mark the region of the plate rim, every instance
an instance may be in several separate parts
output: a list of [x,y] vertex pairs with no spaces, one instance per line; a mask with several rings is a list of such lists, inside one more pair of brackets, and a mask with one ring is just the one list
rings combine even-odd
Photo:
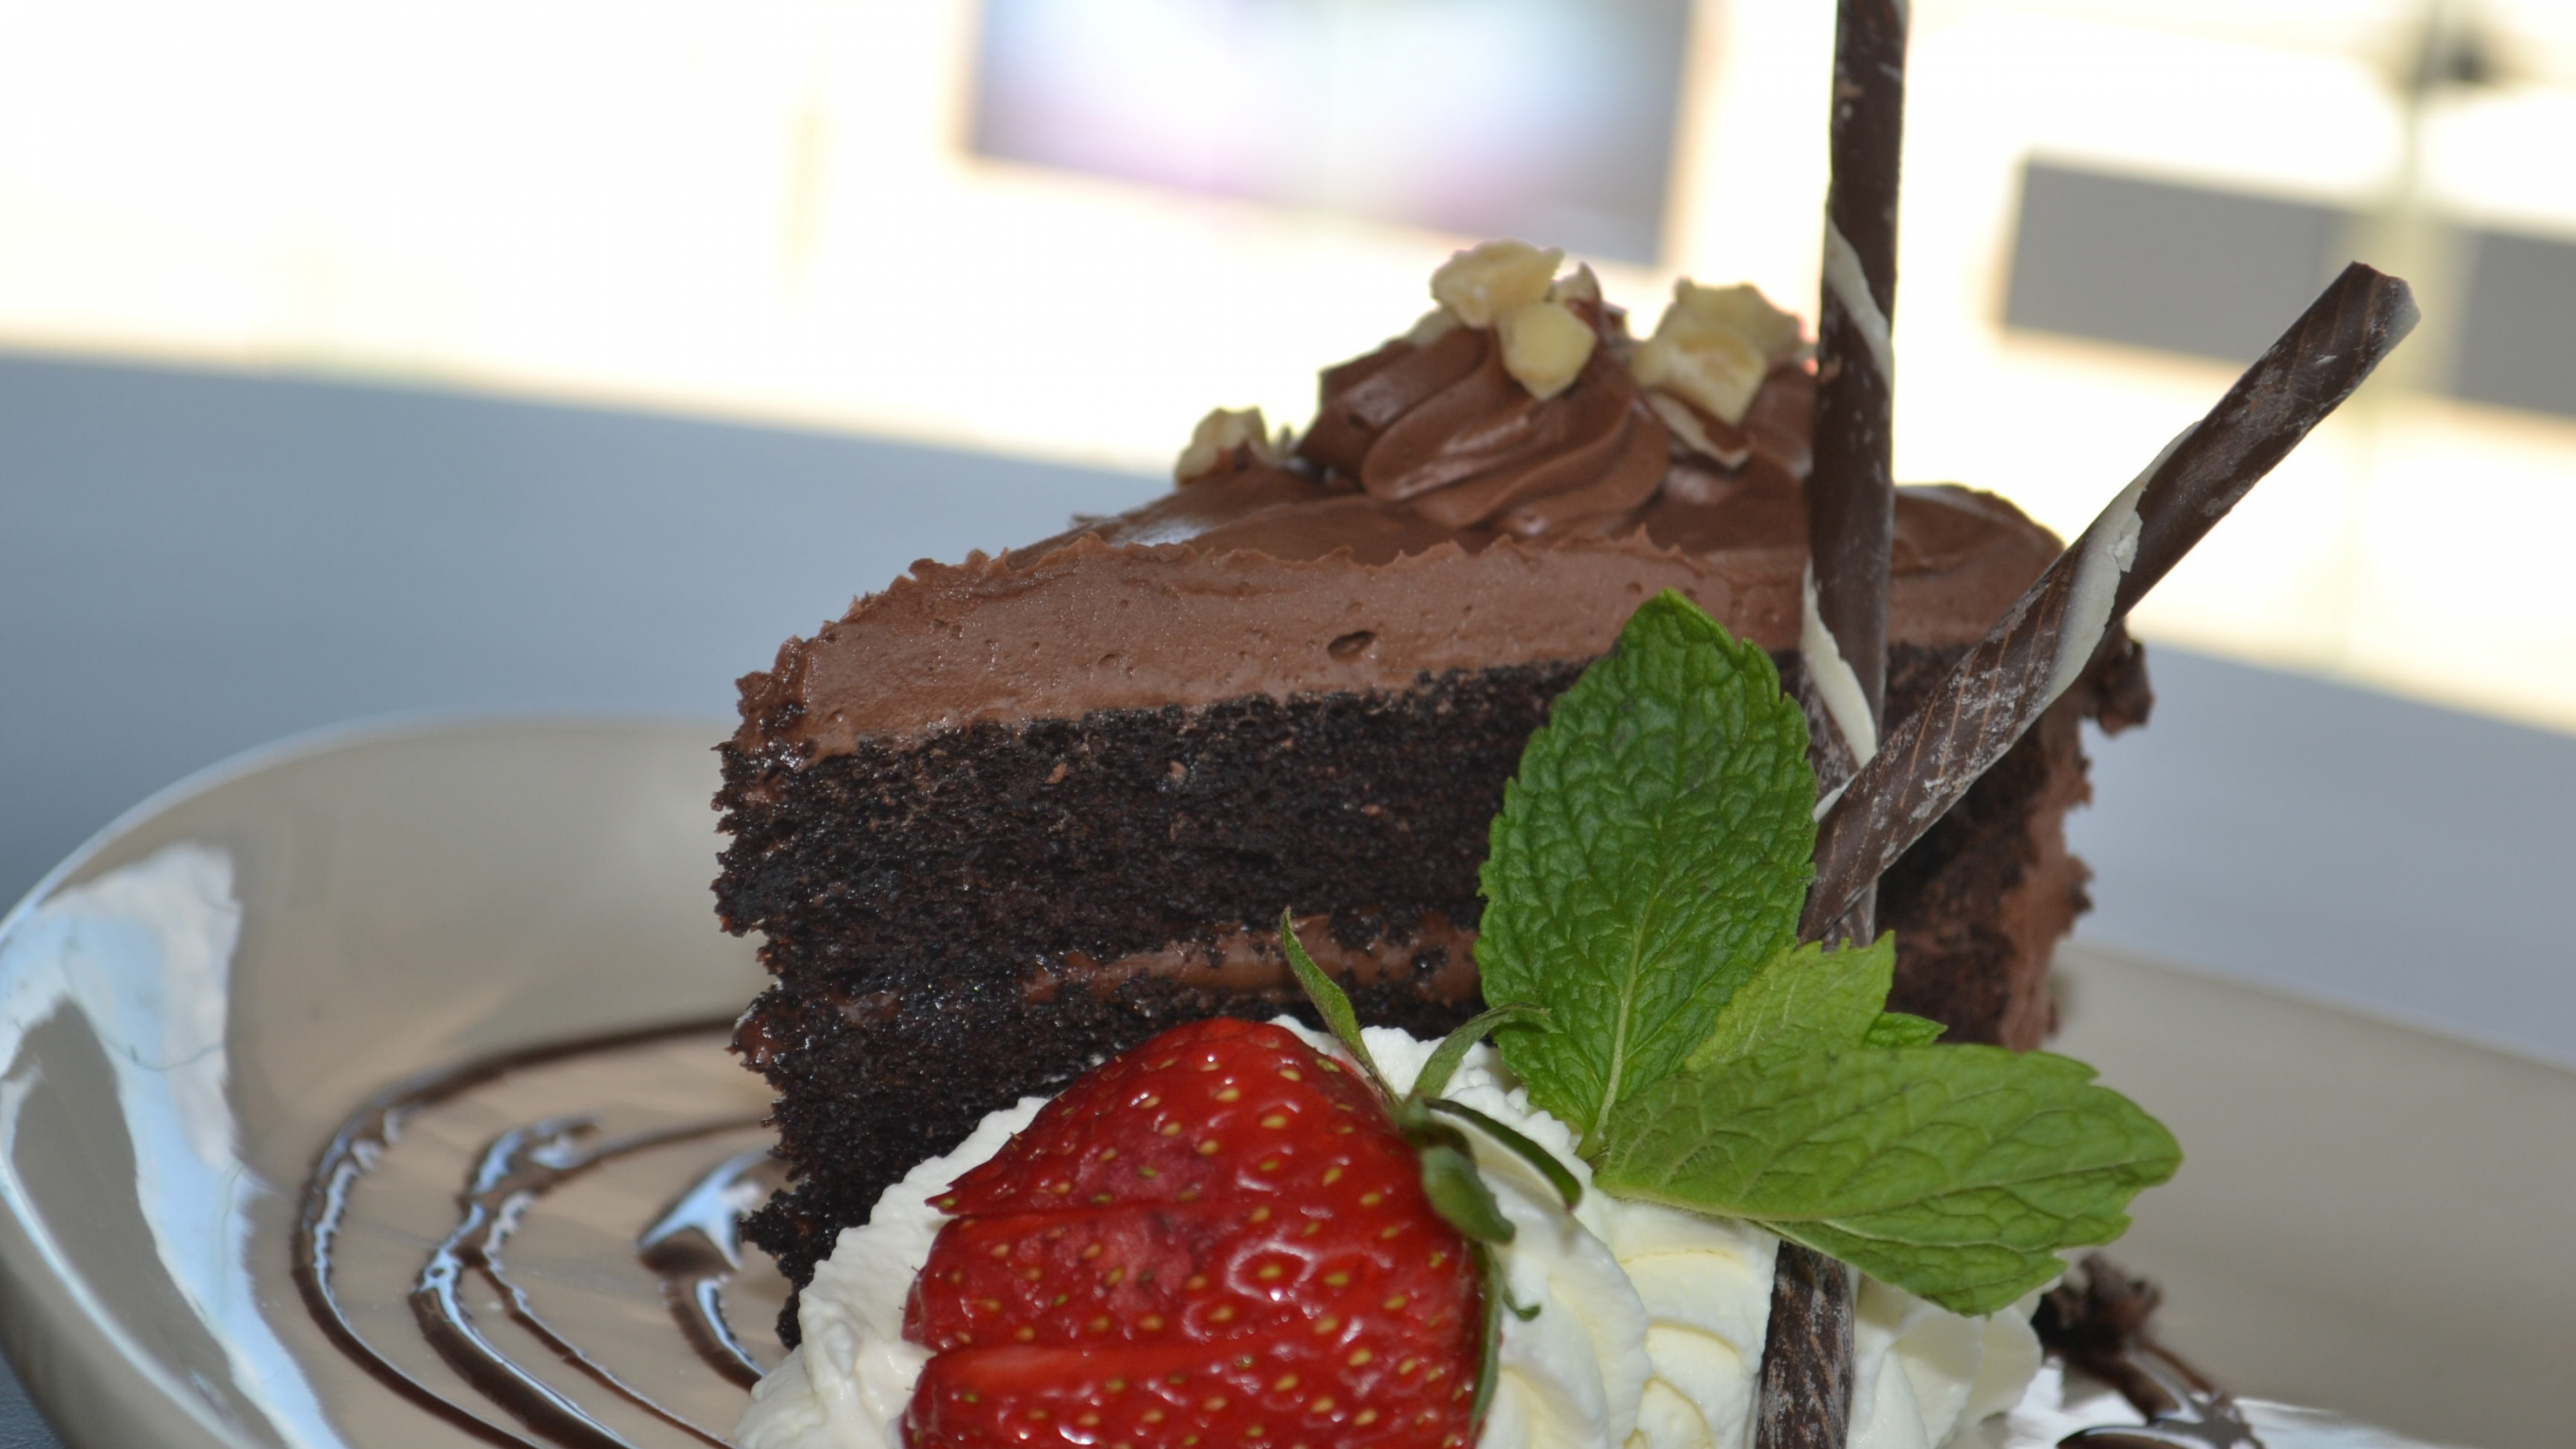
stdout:
[[[265,1449],[270,1440],[230,1422],[137,1334],[111,1316],[90,1281],[65,1271],[49,1225],[19,1188],[15,1170],[0,1162],[0,1343],[46,1425],[73,1449],[150,1445],[179,1449]],[[333,755],[480,737],[703,740],[711,750],[725,727],[707,717],[604,713],[480,712],[468,714],[413,714],[348,722],[292,735],[218,761],[150,794],[83,841],[0,918],[0,945],[17,937],[35,913],[105,854],[170,814],[216,791]],[[2413,1021],[2114,942],[2078,936],[2063,942],[2066,947],[2433,1041],[2576,1083],[2576,1069]]]
[[[268,1449],[261,1441],[228,1424],[102,1308],[89,1283],[58,1270],[41,1224],[31,1220],[13,1174],[0,1163],[0,1349],[45,1425],[70,1449]],[[47,871],[0,918],[0,945],[16,935],[44,904],[98,857],[162,817],[217,790],[328,755],[452,736],[524,733],[673,733],[686,729],[706,729],[711,752],[723,729],[713,717],[605,712],[423,711],[339,722],[281,737],[204,766],[152,792],[101,827]]]
[[201,766],[156,789],[112,817],[46,871],[0,916],[0,937],[6,937],[39,902],[108,847],[169,811],[222,787],[304,760],[356,748],[447,734],[500,733],[545,729],[640,732],[693,727],[709,729],[711,741],[731,732],[716,716],[608,711],[419,710],[360,717],[289,733]]

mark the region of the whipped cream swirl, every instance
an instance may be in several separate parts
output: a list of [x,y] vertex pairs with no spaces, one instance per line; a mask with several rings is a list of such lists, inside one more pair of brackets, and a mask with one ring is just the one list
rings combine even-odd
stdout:
[[[1540,1309],[1531,1320],[1505,1315],[1499,1381],[1478,1449],[1748,1449],[1778,1238],[1752,1225],[1589,1192],[1570,1214],[1534,1168],[1470,1130],[1478,1163],[1517,1235],[1499,1252],[1516,1301]],[[735,1436],[742,1449],[899,1449],[899,1424],[929,1351],[901,1338],[905,1301],[944,1218],[928,1201],[1025,1127],[1043,1103],[1034,1097],[988,1117],[952,1154],[920,1165],[882,1196],[868,1225],[844,1230],[799,1301],[804,1344],[759,1384]],[[1849,1449],[1932,1449],[2018,1401],[2042,1362],[2025,1304],[1987,1319],[1963,1318],[1867,1278],[1857,1298],[1855,1386]],[[1514,1127],[1557,1157],[1590,1188],[1569,1128],[1528,1104],[1527,1094],[1489,1046],[1478,1046],[1451,1080],[1448,1096]],[[1394,1089],[1407,1090],[1435,1046],[1394,1029],[1368,1028],[1364,1040]],[[1339,1052],[1331,1041],[1283,1019],[1320,1049]]]

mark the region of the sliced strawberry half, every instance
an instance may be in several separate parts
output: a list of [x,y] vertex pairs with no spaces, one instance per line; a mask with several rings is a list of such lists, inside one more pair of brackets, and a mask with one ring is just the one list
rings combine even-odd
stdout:
[[906,1335],[934,1350],[903,1422],[909,1449],[963,1449],[1057,1443],[1147,1449],[1333,1445],[1455,1449],[1470,1438],[1485,1316],[1477,1262],[1465,1237],[1432,1207],[1414,1151],[1372,1086],[1282,1028],[1221,1019],[1176,1028],[1086,1074],[990,1161],[964,1175],[937,1202],[951,1213],[908,1302]]
[[1116,1352],[1028,1348],[975,1349],[937,1355],[925,1369],[903,1424],[909,1449],[948,1445],[1097,1446],[1101,1449],[1215,1449],[1219,1446],[1274,1446],[1278,1449],[1396,1449],[1465,1444],[1468,1428],[1459,1378],[1475,1360],[1356,1345],[1327,1356],[1295,1346],[1178,1345]]
[[1087,1073],[1050,1103],[992,1159],[962,1175],[936,1205],[961,1218],[1008,1212],[1070,1211],[1139,1203],[1184,1203],[1307,1194],[1334,1187],[1333,1174],[1373,1160],[1400,1174],[1411,1174],[1411,1154],[1369,1086],[1282,1028],[1222,1018],[1177,1027]]

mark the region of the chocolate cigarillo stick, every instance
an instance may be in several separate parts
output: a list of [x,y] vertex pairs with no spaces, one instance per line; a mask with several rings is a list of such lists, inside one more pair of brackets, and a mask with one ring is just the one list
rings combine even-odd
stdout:
[[2083,672],[2108,632],[2244,495],[2361,382],[2413,326],[2419,314],[2405,282],[2354,262],[2202,419],[2173,442],[2041,576],[1916,712],[1891,731],[1878,756],[1862,768],[1819,825],[1816,878],[1800,930],[1811,940],[1954,804]]
[[[1842,0],[1838,10],[1830,132],[1831,180],[1825,227],[1813,468],[1806,485],[1811,551],[1799,644],[1810,694],[1831,729],[1820,731],[1816,753],[1821,785],[1837,788],[1875,754],[1884,712],[1886,609],[1893,527],[1891,331],[1906,30],[1899,0]],[[1837,940],[1866,940],[1873,934],[1874,900],[1865,892],[1832,933]]]
[[[1800,646],[1808,678],[1843,748],[1826,751],[1832,788],[1875,753],[1882,718],[1886,668],[1886,605],[1893,526],[1891,321],[1895,298],[1896,231],[1906,31],[1900,0],[1842,0],[1838,12],[1830,133],[1831,173],[1824,241],[1812,471],[1806,486],[1812,556]],[[1871,933],[1863,920],[1853,934],[1865,940]]]
[[[1810,695],[1831,729],[1819,731],[1815,755],[1822,787],[1839,788],[1875,754],[1884,713],[1887,596],[1893,528],[1891,331],[1906,35],[1905,16],[1898,0],[1841,0],[1838,10],[1830,132],[1831,185],[1826,210],[1812,473],[1806,483],[1811,560],[1805,583],[1800,649]],[[1836,941],[1867,940],[1874,934],[1874,895],[1865,891],[1828,934]]]
[[[1812,471],[1806,485],[1811,561],[1805,581],[1800,649],[1810,695],[1831,727],[1814,752],[1822,784],[1840,787],[1877,752],[1886,676],[1886,613],[1893,528],[1891,315],[1893,311],[1906,26],[1903,0],[1839,0],[1830,113],[1831,182],[1825,227]],[[1844,1449],[1854,1387],[1853,1278],[1845,1265],[1798,1244],[1783,1242],[1778,1250],[1756,1409],[1755,1449]],[[1874,877],[1837,916],[1801,931],[1806,940],[1865,941],[1875,935]]]

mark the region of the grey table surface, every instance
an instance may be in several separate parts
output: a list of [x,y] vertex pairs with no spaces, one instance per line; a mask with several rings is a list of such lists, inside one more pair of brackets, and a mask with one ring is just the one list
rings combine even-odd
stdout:
[[[732,679],[921,556],[952,557],[1055,532],[1071,513],[1115,511],[1160,490],[1160,480],[867,440],[303,378],[242,376],[0,354],[0,902],[13,901],[86,837],[158,788],[243,750],[303,731],[383,716],[558,712],[707,718],[711,744],[731,711]],[[2096,803],[2070,829],[2098,873],[2087,935],[2550,1061],[2576,1065],[2576,955],[2561,920],[2576,849],[2576,739],[2158,647],[2154,726],[2096,746]],[[0,1449],[56,1442],[0,1372]]]

